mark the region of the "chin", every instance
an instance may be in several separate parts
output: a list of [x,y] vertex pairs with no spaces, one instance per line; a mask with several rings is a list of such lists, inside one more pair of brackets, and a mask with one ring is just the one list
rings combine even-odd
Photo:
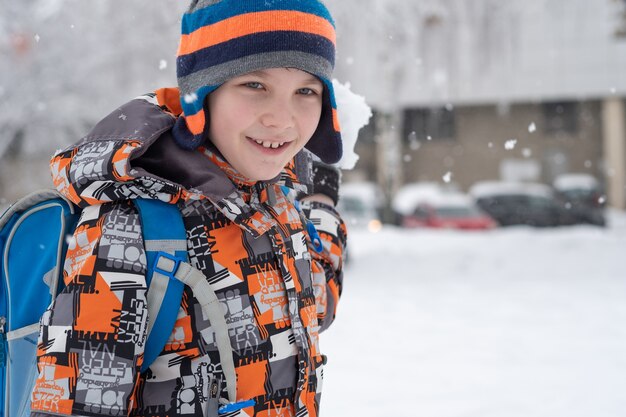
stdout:
[[249,173],[243,173],[245,177],[246,177],[252,181],[267,181],[272,179],[279,175],[282,170],[283,169],[276,169],[278,170],[270,171],[259,172]]

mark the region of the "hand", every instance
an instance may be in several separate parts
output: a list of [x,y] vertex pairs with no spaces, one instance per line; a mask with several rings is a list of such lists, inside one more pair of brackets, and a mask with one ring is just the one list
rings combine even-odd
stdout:
[[319,161],[313,161],[312,167],[313,187],[312,194],[302,199],[305,200],[318,201],[334,206],[337,204],[339,196],[338,195],[339,186],[341,181],[341,173],[339,169],[333,166],[325,164]]

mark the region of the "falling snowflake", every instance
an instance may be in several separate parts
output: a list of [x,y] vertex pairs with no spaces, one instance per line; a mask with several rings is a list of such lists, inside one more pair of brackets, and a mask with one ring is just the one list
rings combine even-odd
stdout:
[[347,57],[345,61],[347,65],[353,65],[354,61],[354,58],[352,57]]
[[604,204],[606,201],[607,200],[605,195],[603,195],[598,198],[598,203],[600,204]]
[[488,145],[489,148],[493,148],[493,142],[489,142]]
[[505,142],[505,149],[510,150],[514,149],[517,143],[517,139],[510,139]]
[[430,141],[432,140],[432,136],[427,136],[427,140]]
[[590,160],[586,160],[584,163],[584,166],[587,168],[591,168],[592,166],[592,162]]
[[167,61],[165,59],[161,59],[159,62],[159,70],[165,70],[167,67]]
[[449,103],[448,102],[445,106],[446,110],[448,111],[452,111],[454,108],[453,104]]
[[37,43],[40,41],[40,36],[37,34],[35,34],[34,38]]
[[526,158],[528,158],[532,156],[532,150],[529,148],[524,148],[522,151],[522,155]]
[[124,121],[127,120],[127,116],[124,114],[120,114],[120,116],[118,116],[118,118],[124,120]]
[[452,177],[452,174],[449,170],[442,178],[445,183],[449,183],[450,182]]
[[530,133],[534,133],[536,130],[536,126],[534,122],[533,122],[528,126],[528,130]]
[[612,94],[616,94],[617,89],[615,87],[611,87],[613,88],[610,88],[610,93]]
[[189,104],[192,103],[196,102],[198,99],[198,97],[196,93],[185,94],[184,99],[185,103]]

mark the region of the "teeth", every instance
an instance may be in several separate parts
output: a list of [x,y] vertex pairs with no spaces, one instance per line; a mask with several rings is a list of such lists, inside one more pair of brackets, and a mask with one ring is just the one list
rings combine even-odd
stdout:
[[277,143],[275,142],[264,141],[253,139],[257,144],[261,145],[266,148],[269,148],[276,149],[284,145],[286,142]]

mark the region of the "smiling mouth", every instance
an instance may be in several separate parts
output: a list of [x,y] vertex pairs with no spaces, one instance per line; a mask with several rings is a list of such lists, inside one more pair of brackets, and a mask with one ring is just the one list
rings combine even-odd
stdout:
[[263,147],[263,148],[270,149],[278,149],[289,143],[288,141],[280,142],[264,141],[248,137],[248,139]]

